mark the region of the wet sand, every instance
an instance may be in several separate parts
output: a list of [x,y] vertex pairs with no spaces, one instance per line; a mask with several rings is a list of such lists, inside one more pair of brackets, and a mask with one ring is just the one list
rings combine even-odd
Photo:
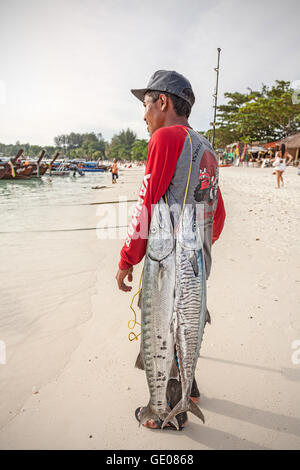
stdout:
[[[299,247],[299,191],[300,177],[293,168],[288,168],[285,175],[285,188],[276,190],[276,181],[271,169],[241,168],[221,168],[220,182],[227,213],[226,225],[220,238],[213,247],[213,267],[208,283],[208,305],[213,323],[206,328],[196,375],[201,393],[200,406],[206,418],[205,426],[195,416],[190,416],[187,428],[182,432],[150,430],[139,428],[134,416],[135,407],[148,403],[148,391],[144,372],[133,368],[139,345],[138,341],[129,342],[127,321],[132,317],[129,307],[132,295],[117,291],[115,276],[124,234],[122,228],[121,239],[99,239],[95,227],[105,225],[105,205],[83,205],[64,207],[44,220],[45,233],[5,235],[6,249],[1,251],[1,290],[2,294],[0,339],[6,342],[8,362],[0,367],[0,449],[300,449],[300,351],[291,347],[300,338],[299,295],[300,270]],[[109,174],[102,190],[95,190],[89,202],[116,201],[120,195],[135,200],[143,174],[143,170],[133,169],[121,172],[118,185],[111,185]],[[137,291],[141,265],[134,268],[133,292]],[[49,232],[52,227],[56,229],[87,228],[92,230]],[[125,224],[124,217],[111,219],[111,226]]]

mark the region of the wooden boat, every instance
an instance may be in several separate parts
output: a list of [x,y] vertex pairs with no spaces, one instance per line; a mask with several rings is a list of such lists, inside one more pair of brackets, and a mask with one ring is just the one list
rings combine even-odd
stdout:
[[1,179],[14,179],[12,180],[21,179],[29,179],[34,169],[34,164],[25,164],[19,160],[21,156],[23,153],[23,149],[20,149],[17,154],[14,158],[6,162],[6,170],[4,174]]
[[47,163],[40,163],[46,152],[47,151],[43,150],[40,155],[35,165],[36,165],[33,172],[31,176],[34,177],[40,177],[44,175],[49,167]]
[[58,151],[54,156],[54,157],[50,163],[49,166],[49,176],[51,176],[52,172],[52,167],[57,158],[58,158],[60,154]]
[[0,179],[2,179],[6,173],[8,167],[8,163],[5,161],[0,161]]
[[20,158],[23,152],[23,149],[20,149],[17,154],[14,158],[10,160],[8,159],[0,162],[0,179],[8,179],[9,174],[14,174],[14,163],[18,160],[16,159]]

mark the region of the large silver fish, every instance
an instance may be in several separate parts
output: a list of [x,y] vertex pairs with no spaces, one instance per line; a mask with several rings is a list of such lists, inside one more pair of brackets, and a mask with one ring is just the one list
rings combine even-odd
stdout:
[[176,279],[174,313],[174,332],[176,349],[178,358],[182,390],[182,398],[166,417],[162,425],[162,428],[178,414],[184,412],[189,411],[198,416],[204,423],[204,417],[200,409],[190,398],[191,389],[202,340],[206,317],[206,281],[204,260],[200,229],[196,221],[195,210],[192,205],[186,205],[183,212],[176,235]]
[[[173,228],[168,207],[161,198],[155,207],[151,222],[144,267],[141,303],[141,343],[144,363],[150,395],[150,400],[146,408],[140,414],[140,425],[151,419],[159,419],[164,420],[170,411],[166,396],[167,386],[174,355],[174,337],[172,329],[172,322],[174,306],[175,274],[175,246]],[[176,417],[168,420],[178,428]]]

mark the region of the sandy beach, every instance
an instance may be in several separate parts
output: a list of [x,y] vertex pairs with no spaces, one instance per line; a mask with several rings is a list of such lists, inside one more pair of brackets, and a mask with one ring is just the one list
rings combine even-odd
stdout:
[[[186,429],[181,432],[149,430],[139,426],[134,416],[135,409],[148,403],[149,395],[144,372],[133,368],[140,341],[128,342],[128,321],[133,317],[129,306],[132,296],[119,291],[114,278],[126,229],[122,228],[115,239],[104,239],[105,211],[108,206],[94,203],[117,201],[120,196],[132,200],[136,199],[143,174],[143,169],[127,169],[121,172],[118,184],[112,186],[110,175],[105,175],[104,188],[92,191],[84,205],[78,196],[78,204],[48,210],[43,216],[39,230],[18,234],[2,233],[1,262],[1,301],[0,339],[6,343],[6,364],[0,364],[0,449],[300,449],[300,328],[299,303],[300,269],[299,242],[299,190],[300,178],[294,168],[287,168],[284,188],[277,190],[272,168],[220,168],[220,182],[227,215],[224,231],[214,246],[212,271],[208,283],[208,307],[213,321],[206,328],[196,375],[201,394],[200,406],[206,418],[205,426],[191,414]],[[133,294],[137,291],[142,265],[134,267]],[[111,217],[111,226],[127,224],[123,217]],[[296,339],[299,345],[293,349]]]

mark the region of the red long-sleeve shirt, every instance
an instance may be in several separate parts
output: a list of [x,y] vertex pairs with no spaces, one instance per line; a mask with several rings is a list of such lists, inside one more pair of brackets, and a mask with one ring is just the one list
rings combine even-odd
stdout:
[[[120,254],[121,258],[119,264],[119,269],[124,270],[140,262],[145,255],[147,244],[148,229],[150,225],[151,217],[151,209],[167,191],[172,179],[177,165],[178,159],[182,153],[187,133],[188,128],[184,126],[173,126],[159,129],[153,134],[149,142],[147,163],[144,178],[140,189],[138,201],[131,220],[128,231],[128,235]],[[219,188],[218,201],[213,220],[213,232],[212,241],[215,242],[219,237],[223,229],[225,218],[225,212],[224,205],[220,189]]]

